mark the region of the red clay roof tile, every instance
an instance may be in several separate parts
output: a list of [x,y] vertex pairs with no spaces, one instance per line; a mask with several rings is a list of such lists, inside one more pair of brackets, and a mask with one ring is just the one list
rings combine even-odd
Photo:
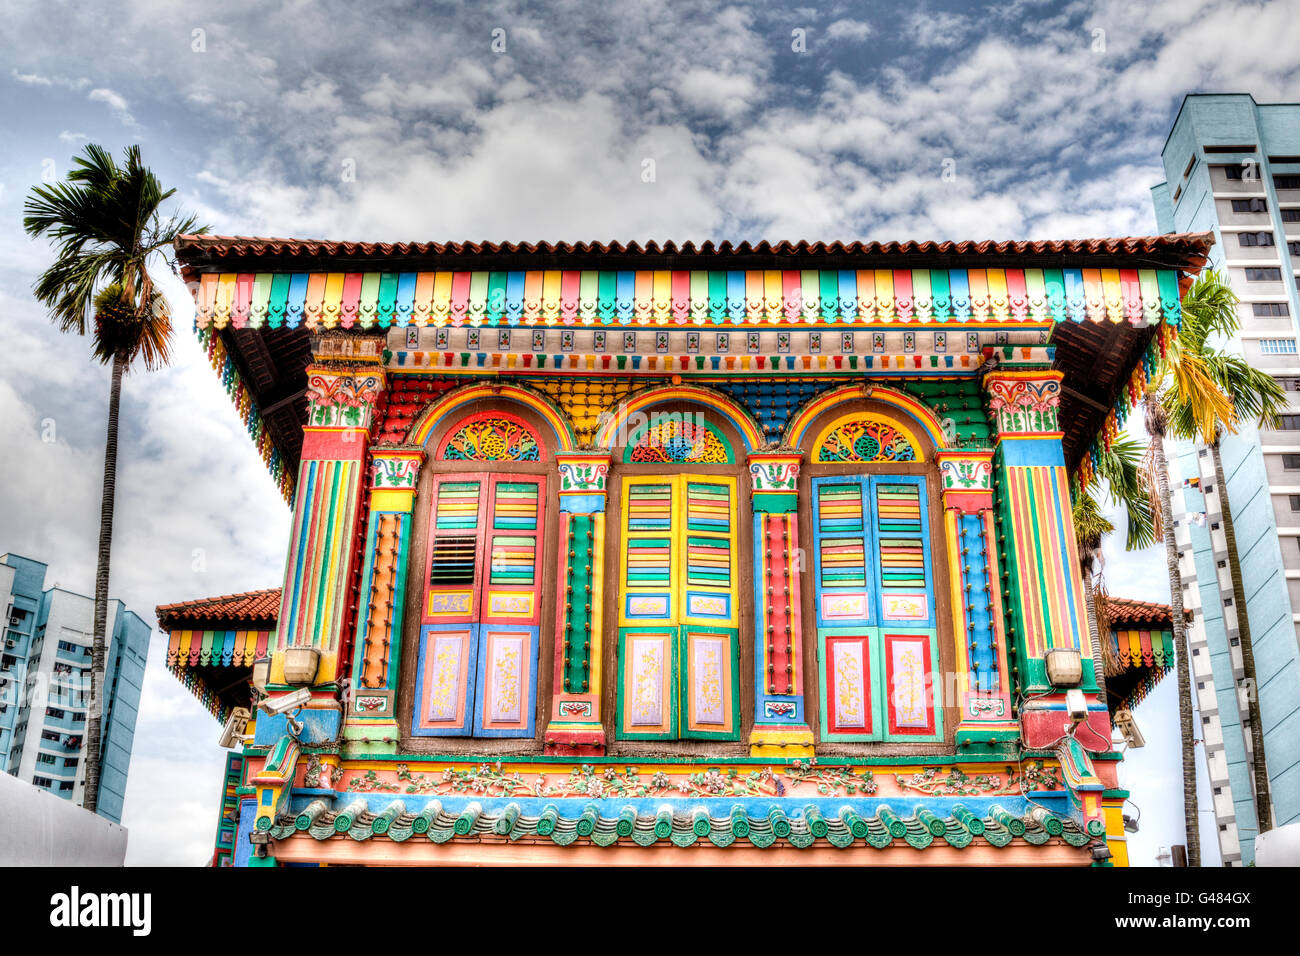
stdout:
[[260,624],[275,627],[281,600],[281,588],[269,589],[215,597],[158,606],[156,612],[160,627],[164,630],[174,629],[187,624],[200,624],[209,625],[226,623],[249,624]]

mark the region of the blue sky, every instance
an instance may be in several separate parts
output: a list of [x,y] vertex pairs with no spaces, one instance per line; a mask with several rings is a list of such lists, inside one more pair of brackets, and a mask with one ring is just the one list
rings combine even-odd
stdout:
[[[29,292],[49,253],[20,232],[22,195],[46,174],[65,175],[72,156],[91,140],[115,149],[134,142],[183,204],[219,232],[366,239],[902,239],[1062,238],[1154,232],[1148,188],[1162,178],[1158,154],[1184,92],[1246,91],[1262,102],[1293,98],[1300,68],[1300,50],[1300,21],[1286,3],[1012,3],[986,9],[952,4],[725,5],[561,2],[547,5],[298,2],[203,5],[10,0],[0,24],[0,129],[0,465],[0,547],[50,562],[52,582],[91,591],[108,374],[88,361],[87,343],[56,334]],[[175,366],[157,375],[131,375],[125,387],[113,591],[146,618],[159,603],[280,584],[289,516],[190,333],[181,290]],[[126,807],[131,863],[197,864],[210,855],[221,761],[215,723],[161,667],[162,636],[155,638]],[[1152,863],[1157,847],[1182,840],[1173,681],[1167,681],[1137,713],[1150,745],[1124,766],[1142,813],[1135,861]],[[1107,575],[1113,593],[1164,601],[1163,562],[1154,553],[1125,557],[1110,541]]]

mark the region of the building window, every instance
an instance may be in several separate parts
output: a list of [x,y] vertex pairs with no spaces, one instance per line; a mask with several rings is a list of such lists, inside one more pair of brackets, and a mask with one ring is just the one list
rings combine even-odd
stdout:
[[1296,340],[1292,338],[1288,339],[1259,339],[1261,352],[1264,354],[1297,354],[1297,349]]
[[1280,268],[1261,267],[1261,268],[1251,267],[1253,268],[1246,268],[1245,271],[1247,281],[1281,281],[1281,272]]
[[74,757],[68,757],[63,759],[63,766],[66,768],[76,768],[78,764],[78,758]]
[[411,731],[414,736],[534,737],[535,731],[539,636],[547,562],[543,561],[548,503],[547,475],[526,470],[550,459],[537,433],[519,417],[504,412],[483,412],[455,424],[440,444],[437,462],[471,461],[480,469],[496,464],[516,468],[508,473],[483,471],[436,474],[429,489],[427,552],[422,567],[424,580],[417,655],[415,702]]
[[1300,454],[1289,453],[1282,455],[1283,466],[1285,470],[1300,470]]
[[[618,738],[628,740],[706,739],[739,740],[739,644],[740,600],[738,548],[737,479],[725,476],[682,474],[643,475],[631,472],[623,483],[618,603]],[[640,444],[630,440],[628,455],[635,458]]]
[[[919,476],[871,476],[835,475],[812,478],[813,576],[819,682],[826,689],[821,704],[822,737],[829,741],[937,739],[938,685],[931,679],[938,669],[936,622],[930,566],[926,478]],[[825,446],[814,451],[813,461],[820,461]]]
[[1230,181],[1257,181],[1259,177],[1257,164],[1251,161],[1246,161],[1240,164],[1229,165],[1218,167],[1223,170],[1225,178]]
[[56,761],[56,759],[52,754],[40,753],[37,759],[39,763],[48,764],[53,765]]
[[1294,256],[1300,256],[1300,241],[1289,241],[1287,245],[1289,252]]
[[46,707],[46,717],[53,719],[60,720],[65,717],[65,713],[62,709],[50,707]]
[[1235,199],[1230,202],[1233,213],[1266,212],[1266,207],[1265,200],[1257,197],[1246,199]]
[[62,792],[67,792],[73,790],[74,784],[72,781],[60,781],[58,789]]
[[1280,210],[1281,221],[1288,223],[1300,223],[1300,208],[1284,208]]
[[1232,606],[1233,602],[1233,598],[1225,598],[1223,601],[1224,607],[1228,607]]
[[1275,244],[1272,232],[1243,232],[1238,234],[1239,243],[1241,247],[1272,246]]
[[1274,176],[1274,184],[1276,189],[1300,189],[1300,175],[1294,174],[1278,174]]
[[1216,522],[1210,525],[1210,529],[1213,531],[1215,530],[1219,530],[1220,524]]
[[1283,430],[1300,430],[1300,414],[1285,414],[1279,416],[1280,421],[1279,428]]
[[1289,315],[1289,310],[1286,303],[1261,303],[1257,302],[1252,304],[1253,313],[1255,317],[1284,317]]
[[33,784],[39,787],[50,788],[53,784],[53,780],[43,776],[33,776]]

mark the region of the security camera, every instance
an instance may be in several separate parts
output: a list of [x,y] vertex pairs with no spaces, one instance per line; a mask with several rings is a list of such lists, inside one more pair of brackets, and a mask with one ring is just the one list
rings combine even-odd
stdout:
[[1086,699],[1082,691],[1076,687],[1066,691],[1065,700],[1066,708],[1072,724],[1079,724],[1087,718],[1087,708]]
[[311,689],[303,687],[286,695],[270,698],[264,698],[259,705],[268,714],[279,716],[300,708],[310,702],[312,698]]
[[244,735],[247,724],[252,716],[249,708],[237,707],[231,710],[219,739],[219,746],[229,749],[235,747]]

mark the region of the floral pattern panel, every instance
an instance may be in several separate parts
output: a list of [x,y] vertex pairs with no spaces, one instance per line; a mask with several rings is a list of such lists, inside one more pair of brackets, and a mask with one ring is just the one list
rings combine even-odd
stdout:
[[816,463],[864,463],[913,462],[922,460],[921,452],[913,439],[900,427],[886,419],[863,415],[839,420],[824,432],[817,443],[811,460]]
[[544,459],[544,449],[538,436],[522,419],[505,412],[490,412],[471,416],[449,432],[443,441],[437,456],[439,460],[466,461],[540,461]]

